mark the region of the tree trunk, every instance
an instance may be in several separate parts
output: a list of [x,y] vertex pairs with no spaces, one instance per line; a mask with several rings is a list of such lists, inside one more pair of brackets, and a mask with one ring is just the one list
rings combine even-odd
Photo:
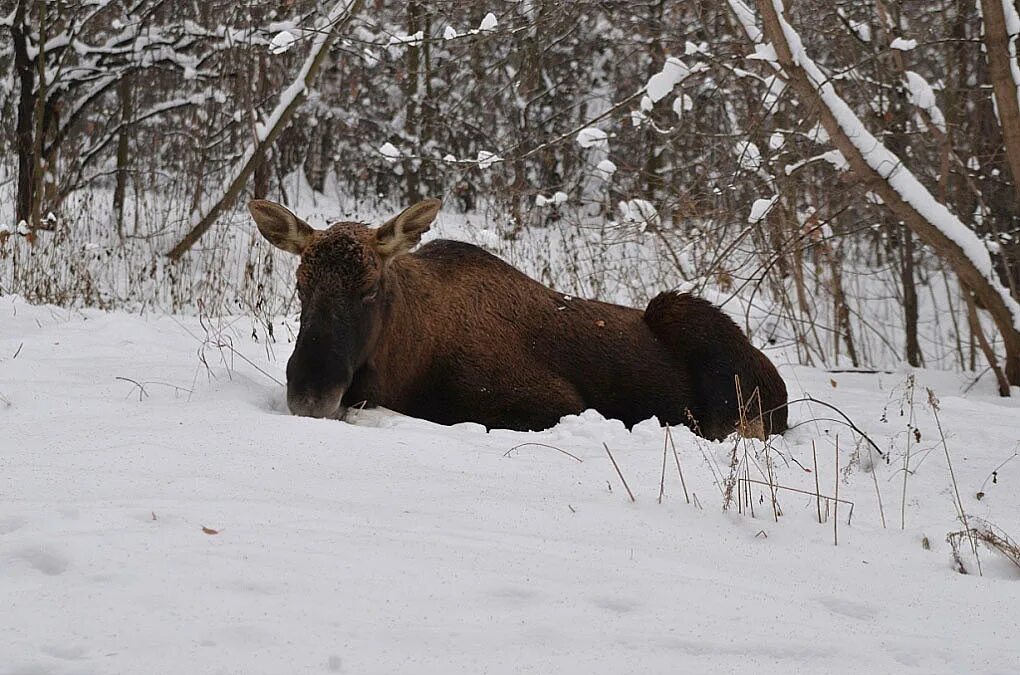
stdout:
[[47,4],[45,0],[40,0],[38,4],[39,8],[39,29],[37,51],[35,59],[37,86],[34,103],[35,109],[33,114],[35,127],[32,148],[33,176],[30,227],[37,228],[41,227],[43,222],[42,207],[44,185],[47,178],[48,167],[43,154],[43,139],[46,129],[46,100],[47,94],[45,45],[47,37]]
[[[258,199],[266,199],[269,193],[271,180],[271,168],[268,151],[259,152],[253,178],[253,198]],[[262,101],[268,94],[268,70],[265,53],[261,53],[258,60],[257,91],[257,100]],[[251,110],[254,116],[254,105]]]
[[1000,127],[1014,186],[1014,199],[1020,201],[1020,191],[1016,190],[1016,186],[1020,186],[1020,101],[1018,101],[1018,83],[1014,77],[1013,68],[1017,67],[1015,54],[1011,53],[1010,42],[1018,37],[1010,34],[1007,27],[1003,0],[979,0],[983,20],[985,51],[989,69],[989,75],[993,88]]
[[34,148],[35,74],[33,63],[28,53],[27,18],[27,5],[30,0],[19,0],[10,29],[13,41],[15,68],[19,83],[19,94],[17,110],[16,139],[16,147],[18,162],[18,180],[15,213],[16,222],[27,222],[31,220],[35,181],[34,169],[35,165],[33,153]]
[[[420,84],[421,48],[419,44],[411,43],[406,47],[405,60],[405,85],[404,89],[405,107],[405,121],[404,130],[406,134],[419,148],[423,147],[421,143],[420,129],[421,125],[421,105]],[[421,198],[418,172],[415,167],[415,162],[420,160],[406,159],[402,161],[405,181],[405,200],[407,204],[415,203]],[[421,20],[424,13],[421,3],[416,0],[411,0],[407,5],[407,35],[413,35],[421,29]]]
[[118,136],[118,142],[116,154],[116,166],[115,187],[113,197],[113,206],[115,214],[118,237],[123,238],[124,234],[123,222],[124,214],[124,205],[129,171],[128,167],[130,159],[130,138],[131,126],[130,121],[133,117],[132,82],[130,77],[123,77],[118,84],[118,90],[121,106],[121,124]]
[[914,276],[915,260],[915,249],[912,232],[905,226],[902,230],[903,241],[901,248],[901,280],[903,288],[903,298],[906,340],[906,355],[908,363],[914,367],[920,367],[922,363],[921,351],[918,336],[918,326],[919,318],[918,299]]

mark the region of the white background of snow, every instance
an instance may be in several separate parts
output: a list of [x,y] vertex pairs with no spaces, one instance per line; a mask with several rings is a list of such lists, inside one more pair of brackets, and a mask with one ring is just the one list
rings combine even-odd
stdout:
[[765,218],[774,205],[778,201],[779,195],[774,195],[769,198],[759,198],[753,203],[748,216],[748,222],[753,224],[758,222]]
[[491,31],[495,30],[498,26],[498,22],[496,17],[493,13],[489,12],[483,18],[479,25],[478,29],[480,32]]
[[618,207],[624,223],[629,223],[638,226],[642,231],[648,226],[659,227],[661,224],[661,219],[655,207],[651,202],[642,199],[620,200]]
[[276,55],[284,53],[290,50],[297,40],[296,36],[288,30],[284,30],[274,35],[271,40],[269,49],[272,54]]
[[594,148],[608,150],[608,133],[601,129],[596,127],[587,127],[578,132],[576,139],[578,144],[584,149]]
[[675,57],[668,57],[665,62],[661,71],[651,76],[646,84],[646,91],[652,103],[657,102],[669,94],[674,86],[686,77],[690,70],[684,62]]
[[[890,529],[880,528],[871,474],[854,467],[839,493],[856,503],[853,526],[839,525],[840,547],[832,547],[832,524],[817,525],[812,498],[783,495],[784,516],[777,525],[760,502],[754,519],[722,510],[710,463],[725,467],[731,445],[703,443],[681,428],[674,433],[689,488],[705,508],[688,507],[671,466],[663,504],[657,504],[663,434],[651,423],[630,431],[589,413],[543,433],[483,432],[474,425],[447,428],[371,410],[352,424],[286,415],[281,387],[240,359],[207,347],[208,371],[198,360],[202,328],[194,318],[152,318],[31,306],[9,296],[0,300],[0,566],[0,651],[4,673],[370,673],[593,672],[802,673],[1012,673],[1020,655],[1015,633],[1020,591],[1016,569],[986,553],[984,578],[955,574],[943,537],[956,527],[946,467],[928,412],[917,410],[925,434],[908,488],[907,530],[898,530],[900,464],[906,423],[897,413],[903,374],[854,375],[780,366],[794,396],[806,391],[838,405],[894,455],[892,465],[876,465]],[[942,394],[942,415],[966,508],[1016,534],[1020,520],[1020,464],[1000,469],[998,485],[981,482],[1017,448],[1017,400],[996,399],[987,380],[962,398],[956,376],[920,371],[919,379]],[[799,426],[777,442],[779,483],[813,489],[810,444],[816,440],[824,492],[833,489],[833,427],[817,421]],[[242,321],[217,324],[239,352],[282,381],[288,346],[253,344]],[[630,504],[600,443],[607,442],[638,499]],[[583,464],[543,446],[512,448],[527,441],[554,445],[581,457]],[[799,403],[792,421],[828,415]],[[841,429],[842,467],[849,461],[849,435]],[[150,396],[139,402],[137,387],[118,376],[143,382]]]
[[387,160],[392,162],[400,159],[401,155],[400,151],[390,142],[385,142],[379,149],[379,151]]
[[608,159],[602,159],[596,166],[596,173],[605,180],[610,180],[617,170],[617,167],[615,163]]
[[540,194],[536,195],[535,200],[535,205],[538,207],[544,207],[549,205],[558,206],[567,202],[568,196],[565,192],[556,190],[550,198]]
[[926,80],[916,72],[909,70],[905,72],[906,82],[912,104],[926,111],[929,115],[933,124],[944,133],[946,129],[944,116],[937,103],[934,91]]
[[502,157],[492,152],[488,151],[480,150],[477,155],[477,162],[480,169],[487,169],[494,163],[502,161]]

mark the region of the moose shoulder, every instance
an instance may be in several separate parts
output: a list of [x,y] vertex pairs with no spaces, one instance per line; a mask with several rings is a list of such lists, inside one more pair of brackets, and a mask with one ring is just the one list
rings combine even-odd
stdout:
[[257,199],[248,207],[262,235],[278,248],[301,256],[296,279],[301,305],[300,331],[287,368],[287,403],[293,414],[317,417],[341,417],[347,406],[366,403],[444,424],[472,421],[493,428],[536,430],[553,426],[561,417],[591,408],[631,426],[652,416],[671,424],[685,423],[708,438],[721,438],[750,421],[741,431],[755,435],[783,432],[787,425],[786,387],[773,365],[718,308],[689,294],[663,293],[653,299],[645,311],[567,296],[548,288],[474,245],[446,240],[433,241],[412,252],[439,212],[441,202],[431,199],[415,204],[378,228],[344,221],[319,232],[280,205]]

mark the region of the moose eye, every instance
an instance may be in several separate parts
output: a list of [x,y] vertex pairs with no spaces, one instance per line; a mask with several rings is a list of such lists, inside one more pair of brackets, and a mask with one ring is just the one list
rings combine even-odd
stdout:
[[370,304],[376,300],[378,293],[378,286],[374,286],[363,293],[361,297],[362,302],[366,304]]

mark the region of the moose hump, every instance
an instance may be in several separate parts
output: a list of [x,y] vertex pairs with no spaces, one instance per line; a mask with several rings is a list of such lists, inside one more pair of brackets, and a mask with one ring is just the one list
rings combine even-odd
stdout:
[[773,364],[751,343],[735,323],[713,304],[689,294],[666,292],[654,297],[645,311],[592,300],[571,298],[542,285],[478,246],[442,239],[417,247],[441,207],[439,200],[429,199],[413,205],[377,228],[345,221],[318,232],[281,205],[259,199],[248,207],[262,235],[274,246],[301,257],[296,279],[301,305],[300,331],[287,368],[287,403],[293,414],[317,417],[340,417],[351,404],[376,405],[443,424],[471,421],[490,427],[538,431],[589,408],[631,426],[654,415],[663,423],[685,424],[707,438],[722,438],[734,431],[760,437],[787,429],[787,389]]

